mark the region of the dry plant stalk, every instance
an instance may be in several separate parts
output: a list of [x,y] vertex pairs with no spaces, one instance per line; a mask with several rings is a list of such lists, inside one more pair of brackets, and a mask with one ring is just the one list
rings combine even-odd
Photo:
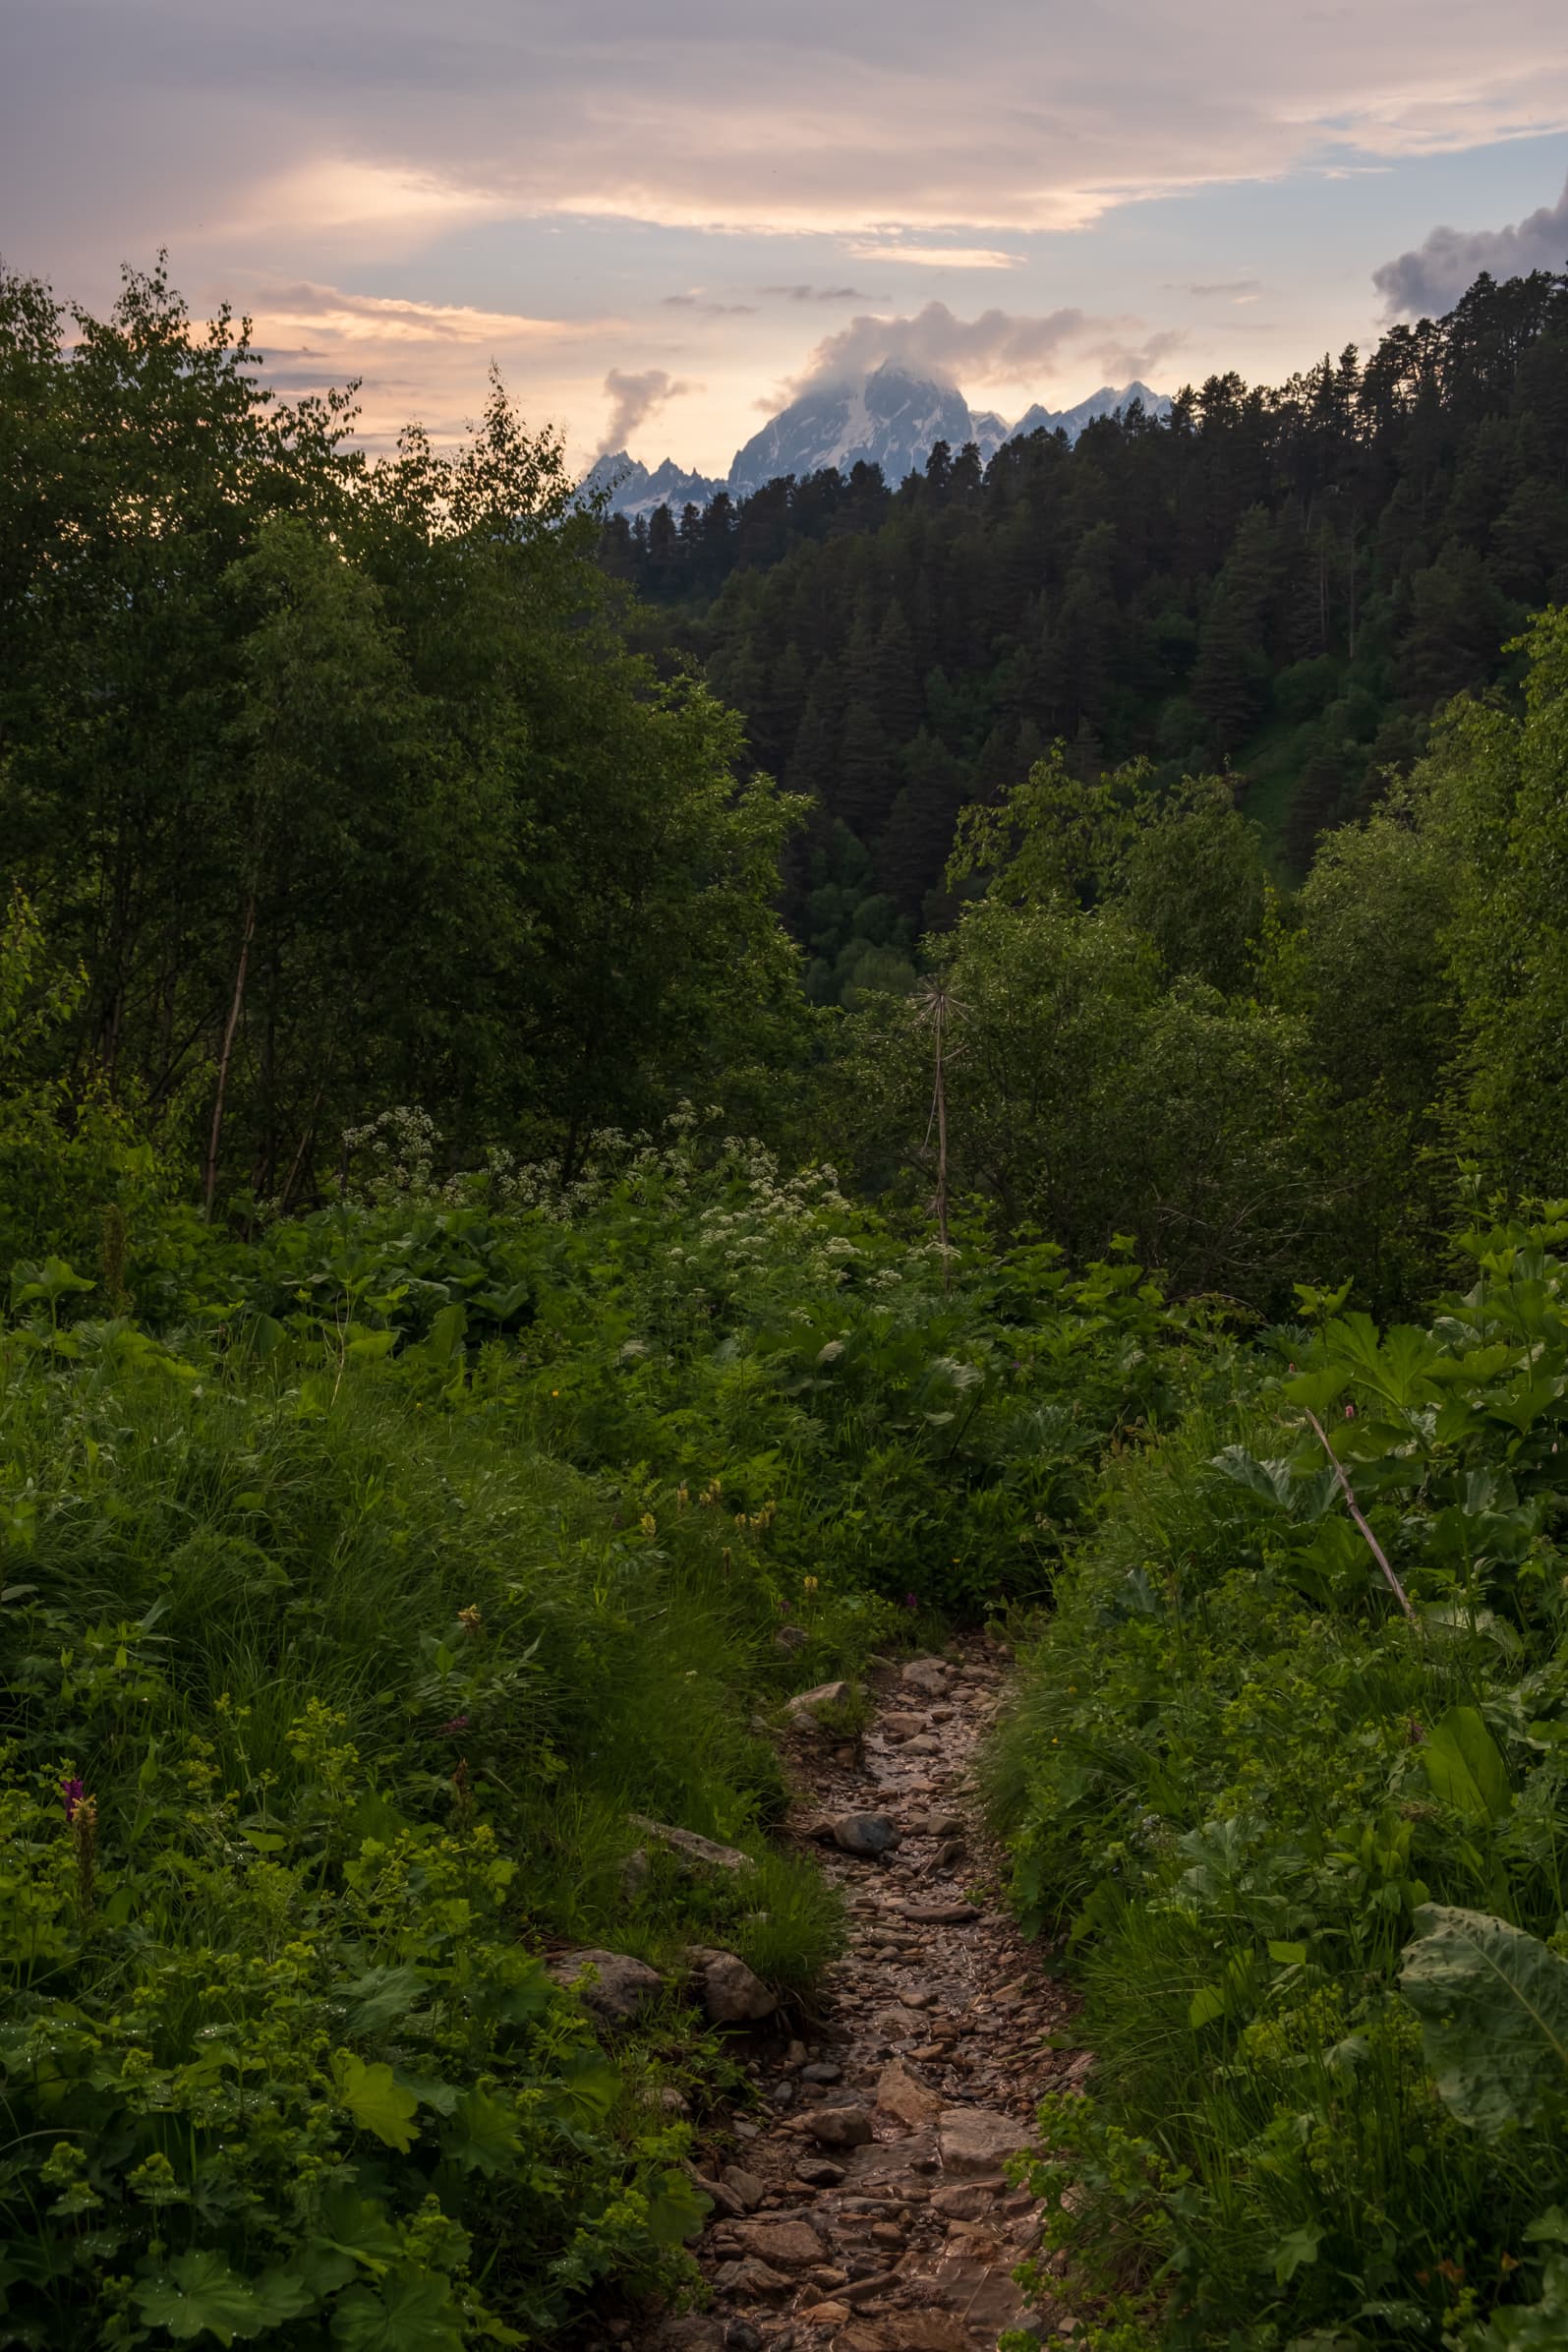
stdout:
[[1419,1622],[1417,1615],[1399,1579],[1360,1507],[1347,1474],[1334,1452],[1323,1427],[1309,1407],[1304,1407],[1307,1417],[1322,1443],[1346,1499],[1351,1514],[1377,1561],[1382,1573],[1408,1619],[1413,1623]]

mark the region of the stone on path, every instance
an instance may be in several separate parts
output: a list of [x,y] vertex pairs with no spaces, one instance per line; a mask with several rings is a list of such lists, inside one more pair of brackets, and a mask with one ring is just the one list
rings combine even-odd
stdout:
[[754,2220],[739,2224],[733,2234],[747,2254],[779,2269],[807,2268],[823,2260],[823,2246],[815,2230],[804,2220],[793,2218],[775,2220]]
[[721,2264],[714,2282],[721,2293],[737,2300],[759,2296],[768,2297],[782,2296],[791,2292],[793,2280],[756,2258],[750,2256]]
[[893,1851],[901,1843],[901,1835],[896,1822],[886,1813],[856,1811],[843,1814],[832,1823],[832,1835],[835,1843],[844,1852],[874,1857]]
[[660,1990],[664,1980],[657,1970],[632,1957],[597,1949],[585,1949],[567,1954],[550,1964],[548,1971],[557,1984],[574,1989],[585,2006],[605,2023],[619,2024],[634,2021]]
[[994,2210],[1001,2191],[1000,2184],[994,2181],[958,2181],[941,2185],[933,2190],[930,2199],[931,2209],[944,2218],[966,2221],[980,2221]]
[[688,2314],[665,2320],[652,2340],[654,2352],[722,2352],[725,2340],[723,2322],[705,2314]]
[[876,2088],[876,2106],[913,2129],[934,2121],[943,2110],[942,2096],[924,2084],[897,2059],[884,2067]]
[[1004,2160],[1028,2146],[1031,2134],[1027,2124],[998,2111],[981,2108],[959,2107],[945,2109],[940,2116],[939,2145],[944,2173],[957,2178],[1000,2178]]
[[977,1907],[963,1900],[948,1903],[905,1903],[899,1907],[900,1915],[911,1922],[931,1924],[963,1924],[977,1919],[980,1915]]
[[876,2011],[869,2022],[873,2033],[885,2040],[898,2040],[914,2038],[925,2030],[926,2021],[914,2010],[900,2004]]
[[712,2202],[722,2213],[730,2218],[740,2218],[748,2209],[742,2201],[722,2179],[715,2180],[692,2168],[690,2176],[696,2188]]
[[899,2314],[890,2323],[890,2352],[966,2352],[970,2339],[962,2319],[957,2313],[928,2310]]
[[900,1680],[904,1685],[921,1691],[933,1697],[941,1697],[947,1692],[950,1679],[950,1670],[945,1661],[934,1657],[921,1657],[908,1662],[901,1668]]
[[811,2109],[803,2120],[810,2135],[822,2146],[848,2147],[864,2145],[873,2139],[873,2131],[870,2116],[863,2107],[844,2105]]

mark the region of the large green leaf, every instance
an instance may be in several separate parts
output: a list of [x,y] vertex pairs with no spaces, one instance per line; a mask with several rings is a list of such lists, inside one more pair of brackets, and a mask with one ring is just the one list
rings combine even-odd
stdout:
[[552,2088],[547,2105],[557,2117],[576,2125],[589,2125],[605,2120],[619,2092],[619,2078],[614,2068],[597,2047],[586,2045],[575,2049],[561,2064],[558,2080]]
[[[331,2191],[322,2203],[319,2236],[308,2250],[313,2261],[321,2261],[323,2276],[327,2261],[334,2254],[380,2275],[400,2259],[402,2248],[399,2236],[378,2201],[361,2196],[352,2186],[344,2184]],[[319,2293],[322,2289],[316,2270],[310,2274]],[[338,2272],[334,2283],[341,2284],[350,2273]]]
[[519,2146],[517,2117],[513,2107],[476,2087],[457,2101],[454,2114],[454,2129],[448,2143],[449,2151],[465,2169],[477,2169],[488,2175],[502,2174],[514,2164]]
[[700,2233],[711,2207],[711,2201],[682,2174],[671,2170],[665,2173],[660,2191],[649,2200],[648,2226],[651,2237],[658,2246],[669,2248],[694,2238]]
[[396,2084],[390,2065],[382,2063],[368,2065],[351,2052],[340,2051],[332,2058],[332,2070],[342,2104],[357,2123],[399,2151],[406,2154],[414,2142],[418,2097]]
[[305,2316],[314,2308],[317,2296],[297,2265],[289,2269],[274,2265],[251,2283],[260,2319],[259,2334]]
[[1213,1457],[1210,1466],[1226,1478],[1274,1509],[1289,1507],[1292,1460],[1287,1456],[1261,1462],[1241,1444],[1230,1444]]
[[184,2342],[209,2332],[225,2347],[237,2336],[255,2335],[262,2321],[262,2310],[252,2290],[218,2252],[198,2250],[178,2257],[166,2273],[133,2291],[145,2323]]
[[356,2034],[373,2034],[413,2008],[426,1988],[425,1980],[412,1966],[404,1964],[372,1968],[354,1979],[333,1988],[337,1998],[349,2004],[348,2029]]
[[1500,1918],[1452,1907],[1423,1905],[1416,1912],[1418,1936],[1405,1950],[1400,1990],[1422,2020],[1425,2056],[1443,2100],[1460,2120],[1489,2134],[1511,2123],[1530,2124],[1547,2093],[1568,2090],[1568,1965],[1539,1940]]
[[398,2274],[386,2280],[378,2291],[357,2286],[341,2297],[334,2311],[332,2336],[345,2352],[462,2352],[461,2319],[450,2293],[448,2280],[437,2274]]
[[1513,1802],[1506,1765],[1479,1710],[1463,1704],[1451,1707],[1430,1732],[1422,1750],[1423,1763],[1433,1793],[1474,1822],[1499,1821],[1507,1817]]

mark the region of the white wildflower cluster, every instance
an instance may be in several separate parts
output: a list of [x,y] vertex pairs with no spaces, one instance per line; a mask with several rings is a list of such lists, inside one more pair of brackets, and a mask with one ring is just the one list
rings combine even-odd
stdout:
[[[474,1202],[569,1224],[602,1205],[611,1193],[655,1210],[672,1227],[685,1216],[687,1243],[668,1247],[668,1262],[689,1304],[704,1309],[716,1290],[762,1279],[770,1262],[787,1262],[824,1286],[842,1285],[865,1255],[841,1225],[852,1213],[834,1167],[824,1164],[784,1175],[774,1152],[754,1139],[726,1135],[717,1147],[705,1144],[721,1114],[682,1100],[665,1122],[660,1136],[607,1126],[588,1137],[581,1166],[568,1182],[558,1157],[526,1161],[498,1147],[490,1149],[481,1167],[436,1177],[443,1142],[429,1114],[414,1106],[396,1105],[342,1138],[349,1181],[376,1203],[458,1205]],[[886,1294],[941,1254],[936,1242],[909,1251],[901,1267],[884,1264],[867,1270],[878,1291]]]
[[400,1105],[390,1107],[364,1126],[343,1131],[344,1165],[352,1172],[357,1158],[367,1155],[370,1169],[359,1181],[371,1199],[379,1204],[431,1199],[435,1191],[433,1169],[441,1139],[430,1115],[418,1106]]

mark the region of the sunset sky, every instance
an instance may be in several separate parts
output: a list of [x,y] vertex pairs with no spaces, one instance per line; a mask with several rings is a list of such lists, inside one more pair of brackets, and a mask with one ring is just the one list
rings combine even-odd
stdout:
[[93,308],[111,299],[120,261],[145,265],[166,245],[175,281],[203,311],[225,296],[254,315],[276,381],[291,389],[361,375],[366,432],[380,441],[411,415],[444,436],[476,412],[493,358],[534,421],[554,420],[584,463],[604,441],[717,472],[793,384],[900,353],[1008,416],[1138,374],[1165,390],[1223,366],[1272,381],[1396,317],[1444,306],[1478,268],[1568,267],[1568,46],[1560,0],[1376,0],[1297,8],[1247,0],[1143,0],[1135,7],[985,0],[961,10],[911,0],[765,9],[743,0],[446,0],[439,8],[403,0],[0,0],[0,255]]

